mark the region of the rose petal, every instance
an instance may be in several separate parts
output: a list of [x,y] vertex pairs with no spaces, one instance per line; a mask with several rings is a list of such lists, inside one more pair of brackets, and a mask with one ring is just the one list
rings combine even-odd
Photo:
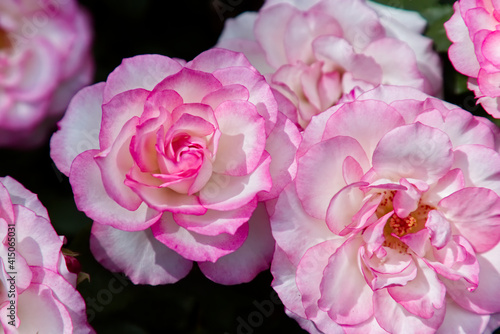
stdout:
[[139,119],[144,110],[144,106],[149,94],[149,91],[142,89],[137,89],[124,92],[115,96],[107,103],[102,105],[102,119],[99,136],[99,141],[101,150],[104,150],[110,147],[115,141],[117,137],[122,131],[123,127],[132,119],[135,118]]
[[322,292],[320,288],[323,277],[323,273],[329,262],[330,256],[336,252],[339,247],[341,247],[344,241],[341,237],[336,239],[328,240],[312,247],[304,254],[297,267],[296,271],[296,275],[293,279],[296,283],[302,303],[302,308],[306,308],[303,317],[314,321],[316,325],[321,328],[325,327],[329,323],[334,323],[330,326],[337,327],[338,325],[330,319],[324,311],[318,308],[318,300],[321,298]]
[[168,90],[172,90],[178,93],[182,98],[185,103],[200,103],[205,96],[212,92],[216,91],[222,87],[221,83],[212,74],[187,68],[183,68],[178,72],[166,78],[157,85],[154,89],[154,91]]
[[90,150],[82,153],[74,159],[70,173],[70,180],[78,209],[85,212],[90,218],[97,221],[102,224],[111,226],[126,231],[137,231],[146,229],[159,219],[160,213],[150,208],[144,202],[136,211],[130,211],[122,207],[109,197],[104,188],[101,177],[99,168],[94,160],[94,155],[99,152],[96,150]]
[[204,215],[173,214],[174,219],[178,225],[190,231],[205,235],[214,236],[222,233],[235,234],[239,227],[248,221],[257,206],[257,200],[253,200],[246,205],[236,209],[227,211],[208,210]]
[[170,213],[164,213],[158,223],[153,225],[151,229],[155,238],[162,243],[179,254],[186,259],[193,261],[209,261],[214,262],[223,256],[232,253],[242,245],[247,237],[249,228],[247,224],[243,224],[233,235],[224,233],[214,236],[202,235],[185,229],[176,224]]
[[397,303],[405,308],[409,312],[423,319],[431,319],[437,315],[444,312],[438,311],[445,308],[445,302],[446,288],[438,278],[437,274],[431,269],[421,260],[417,260],[417,274],[414,280],[410,281],[403,286],[398,286],[388,287],[387,290],[390,295]]
[[[295,8],[287,4],[280,4],[262,10],[255,23],[254,30],[255,37],[256,39],[264,50],[269,64],[275,68],[278,68],[288,62],[284,43],[275,42],[278,41],[284,41],[284,37],[288,27],[288,23],[299,11]],[[275,22],[283,22],[278,26],[276,26]],[[269,34],[269,31],[273,31],[273,34]]]
[[484,252],[496,246],[500,239],[500,197],[491,190],[484,188],[464,188],[443,199],[439,203],[439,209],[447,220],[453,223],[458,232],[466,238],[472,245],[476,252]]
[[[41,284],[31,284],[30,287],[21,294],[18,299],[19,306],[18,310],[19,324],[18,330],[21,332],[31,333],[42,332],[48,332],[69,333],[73,332],[73,326],[70,315],[63,304],[57,299],[49,288]],[[3,319],[7,319],[7,313],[1,312]]]
[[401,190],[397,191],[394,197],[393,202],[394,210],[397,216],[401,218],[406,218],[410,213],[414,211],[418,208],[421,195],[421,192],[413,185],[411,184],[404,178],[400,180],[400,184],[408,189],[406,190]]
[[455,302],[463,308],[474,313],[485,315],[500,312],[500,302],[497,297],[500,293],[500,286],[498,282],[500,279],[500,269],[498,263],[498,259],[500,255],[500,243],[486,253],[477,254],[477,259],[479,263],[479,284],[477,288],[470,292],[461,280],[449,280],[442,278],[446,285],[448,293]]
[[433,317],[426,319],[416,316],[408,311],[391,297],[387,289],[376,290],[373,300],[375,313],[375,318],[381,327],[390,333],[404,333],[427,334],[435,333],[443,321],[446,312],[445,307],[435,310]]
[[272,259],[275,243],[272,237],[269,222],[269,217],[264,204],[260,203],[253,213],[248,223],[249,229],[248,235],[242,246],[235,251],[218,259],[215,263],[207,262],[199,263],[200,269],[208,278],[217,283],[226,285],[233,284],[237,284],[249,282],[254,279],[257,274],[264,270],[268,269]]
[[308,249],[313,246],[327,240],[336,238],[336,235],[331,232],[323,221],[318,220],[308,215],[304,210],[295,190],[295,185],[291,182],[283,191],[280,195],[276,204],[274,213],[271,217],[271,225],[273,236],[279,246],[285,252],[292,263],[296,266]]
[[[359,248],[362,242],[362,238],[354,238],[347,241],[341,246],[336,251],[330,258],[324,271],[320,287],[321,291],[321,297],[318,301],[318,305],[320,309],[328,313],[331,319],[339,324],[346,325],[356,325],[369,319],[373,314],[374,310],[374,306],[372,302],[373,291],[366,283],[359,267]],[[342,275],[337,274],[342,271]],[[349,280],[344,278],[349,276]]]
[[465,187],[482,187],[490,189],[500,195],[500,155],[493,150],[479,145],[463,145],[455,150],[453,168],[459,168],[463,172],[465,180]]
[[235,209],[244,205],[251,201],[260,191],[269,191],[272,185],[272,181],[269,171],[269,167],[271,160],[269,154],[264,152],[259,165],[251,174],[243,176],[232,176],[214,173],[211,178],[199,194],[200,202],[205,208],[210,209],[226,211]]
[[19,252],[30,266],[38,266],[57,271],[59,258],[59,254],[62,244],[62,242],[53,229],[53,227],[47,219],[38,216],[32,211],[23,206],[15,205],[14,211],[16,218],[17,243],[16,246]]
[[[349,156],[354,157],[366,171],[369,164],[364,151],[360,145],[354,138],[339,136],[321,142],[311,147],[298,161],[298,166],[297,177],[295,181],[297,186],[297,192],[307,213],[316,218],[321,219],[325,219],[328,206],[333,197],[345,184],[342,174],[343,162]],[[327,179],[324,175],[328,175]]]
[[107,103],[115,96],[123,92],[140,88],[150,91],[161,81],[168,76],[170,76],[180,71],[182,67],[177,61],[161,55],[140,55],[130,58],[124,59],[120,65],[108,76],[104,90],[103,99],[103,103]]
[[78,291],[61,276],[54,272],[41,267],[32,267],[33,275],[34,273],[32,283],[49,287],[55,297],[59,301],[64,305],[65,309],[70,314],[74,334],[94,333],[94,331],[87,322],[87,318],[85,310],[85,304],[84,300]]
[[121,131],[116,138],[113,144],[107,149],[95,155],[94,160],[99,168],[102,182],[107,194],[118,204],[126,209],[133,211],[137,210],[142,203],[141,198],[134,193],[132,189],[125,184],[126,176],[128,172],[133,165],[133,160],[129,150],[132,137],[135,133],[136,126],[138,125],[139,119],[136,117],[131,119],[122,127]]
[[366,101],[356,101],[345,104],[329,118],[323,135],[323,139],[331,138],[335,136],[349,136],[355,138],[363,148],[368,158],[371,159],[376,146],[379,141],[386,133],[395,128],[405,124],[404,120],[398,111],[386,104],[382,102],[374,100],[368,100]]
[[258,199],[262,201],[277,197],[282,190],[295,178],[297,172],[296,151],[302,138],[296,126],[281,113],[279,113],[276,125],[267,139],[265,149],[271,156],[270,172],[273,183],[273,185],[269,193],[260,193]]
[[380,176],[395,180],[402,178],[411,178],[423,181],[429,185],[446,174],[450,168],[453,162],[453,157],[451,143],[447,135],[439,130],[417,123],[413,124],[399,127],[386,134],[379,142],[373,154],[373,167]]
[[215,114],[221,133],[218,143],[217,153],[213,165],[213,170],[217,173],[235,176],[244,176],[254,171],[261,159],[262,154],[266,144],[266,137],[264,124],[264,120],[258,113],[255,108],[251,103],[244,101],[225,101],[215,110]]
[[446,313],[443,322],[439,328],[439,331],[443,333],[464,333],[479,334],[484,333],[490,316],[484,315],[479,315],[464,309],[451,300],[448,300],[446,307]]
[[276,245],[271,266],[271,272],[274,278],[271,284],[272,288],[277,292],[287,309],[295,313],[295,315],[306,319],[305,310],[301,298],[301,294],[297,287],[295,278],[296,274],[296,268],[288,258],[285,252],[280,247]]
[[134,284],[147,284],[154,285],[174,283],[187,275],[192,267],[192,262],[185,259],[175,252],[154,238],[150,230],[131,232],[122,231],[109,226],[94,223],[92,229],[90,243],[90,248],[95,258],[110,271],[119,272],[123,272],[131,279]]
[[71,163],[75,159],[77,155],[87,150],[99,148],[99,133],[102,111],[102,96],[104,87],[104,83],[100,83],[83,89],[75,95],[67,109],[65,116],[58,124],[59,130],[52,136],[50,145],[51,149],[50,154],[57,166],[59,170],[67,176],[69,175]]
[[202,53],[196,57],[190,62],[186,64],[186,67],[194,70],[211,73],[224,68],[235,67],[239,66],[244,67],[252,67],[252,66],[244,54],[238,52],[230,51],[226,49],[218,48],[213,48]]

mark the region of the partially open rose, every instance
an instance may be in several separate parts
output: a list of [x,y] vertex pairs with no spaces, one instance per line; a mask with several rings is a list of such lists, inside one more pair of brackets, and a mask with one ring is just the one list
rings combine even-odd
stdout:
[[275,278],[273,284],[291,316],[312,333],[435,333],[483,333],[492,315],[500,311],[500,175],[499,133],[493,123],[411,88],[382,86],[362,94],[357,100],[333,108],[314,118],[306,130],[297,157],[298,170],[296,179],[280,194],[271,223],[277,246],[271,270]]
[[124,272],[136,283],[160,284],[174,282],[186,275],[196,260],[207,277],[222,283],[237,283],[250,280],[269,265],[274,247],[266,211],[258,202],[276,197],[295,174],[294,155],[300,136],[293,124],[277,111],[276,101],[266,80],[252,67],[243,54],[215,48],[204,53],[185,65],[168,57],[147,55],[127,59],[103,82],[87,88],[76,95],[51,142],[51,154],[59,169],[69,175],[78,208],[94,220],[91,245],[95,257],[111,270]]
[[0,327],[3,333],[75,333],[86,334],[95,332],[87,322],[84,300],[76,289],[76,275],[69,272],[61,248],[64,239],[58,236],[50,223],[47,211],[35,195],[24,188],[20,183],[9,177],[0,178],[0,259],[2,265],[0,269]]
[[440,60],[432,48],[432,40],[421,35],[427,22],[415,12],[388,7],[364,0],[323,0],[307,1],[285,0],[268,0],[258,13],[247,12],[227,21],[217,46],[245,53],[255,67],[264,74],[273,87],[282,111],[304,129],[313,116],[336,104],[342,97],[372,88],[380,84],[411,86],[432,95],[440,94],[442,82]]

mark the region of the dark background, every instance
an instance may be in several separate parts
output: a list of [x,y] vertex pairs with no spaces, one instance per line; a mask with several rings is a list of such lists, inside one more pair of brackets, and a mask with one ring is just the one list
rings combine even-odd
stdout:
[[[205,278],[196,267],[188,276],[176,284],[160,286],[135,286],[124,277],[111,274],[93,259],[88,246],[91,222],[85,215],[76,209],[68,179],[58,171],[49,156],[48,140],[42,148],[27,151],[1,150],[0,176],[10,175],[19,181],[27,188],[37,194],[48,210],[53,224],[58,234],[67,236],[68,242],[66,247],[79,253],[83,271],[89,273],[91,279],[77,286],[86,301],[90,323],[98,333],[121,333],[125,334],[166,333],[199,334],[306,333],[284,313],[282,304],[273,302],[273,290],[269,287],[273,277],[267,270],[250,283],[233,286],[218,285]],[[153,53],[189,60],[215,44],[226,19],[247,10],[258,10],[263,1],[241,0],[190,0],[186,1],[120,0],[79,0],[92,14],[95,33],[94,54],[96,65],[95,82],[104,81],[109,73],[121,63],[122,59],[140,54]],[[457,74],[447,60],[446,51],[449,44],[442,25],[452,14],[451,1],[427,0],[386,0],[380,1],[398,7],[418,10],[430,21],[426,34],[436,40],[436,50],[441,53],[444,65],[445,85],[445,99],[481,116],[486,116],[481,107],[476,106],[472,93],[467,91],[464,77]]]

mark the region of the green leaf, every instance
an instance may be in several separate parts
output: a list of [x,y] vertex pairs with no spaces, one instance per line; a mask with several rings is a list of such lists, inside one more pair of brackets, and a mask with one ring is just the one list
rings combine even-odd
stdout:
[[458,95],[469,91],[468,87],[467,86],[468,77],[457,72],[455,72],[454,84],[453,91],[454,94]]
[[446,5],[442,6],[429,8],[419,13],[428,21],[428,26],[425,35],[433,39],[435,46],[437,52],[446,52],[451,44],[451,43],[446,34],[444,27],[444,23],[450,19],[453,14],[453,7],[450,5]]

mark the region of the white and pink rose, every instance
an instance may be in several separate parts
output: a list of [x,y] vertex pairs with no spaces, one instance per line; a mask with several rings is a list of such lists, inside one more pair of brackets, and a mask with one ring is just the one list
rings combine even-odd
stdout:
[[306,130],[297,154],[297,177],[280,195],[271,218],[272,231],[276,241],[276,250],[271,269],[274,278],[273,285],[291,316],[312,333],[481,333],[498,324],[496,313],[500,312],[500,178],[499,131],[493,123],[412,88],[389,86],[382,86],[359,95],[356,100],[336,106],[313,118]]
[[82,334],[95,333],[88,323],[83,298],[75,288],[77,275],[68,270],[65,258],[61,250],[64,238],[57,235],[51,224],[46,210],[36,196],[10,177],[2,177],[0,181],[0,263],[0,329],[2,333],[78,333]]
[[287,0],[267,0],[259,12],[246,12],[233,19],[228,19],[217,46],[245,53],[254,66],[265,75],[274,90],[282,111],[297,124],[305,128],[313,116],[336,104],[346,95],[354,95],[382,84],[410,86],[436,96],[441,93],[442,77],[439,56],[432,50],[432,40],[421,35],[426,25],[425,21],[418,13],[384,6],[373,2],[361,0],[321,0],[309,1]]
[[80,89],[91,82],[93,74],[93,63],[90,50],[92,35],[90,23],[87,14],[75,0],[5,0],[0,3],[0,147],[19,147],[28,148],[42,144],[66,108],[72,96]]
[[85,88],[76,95],[51,142],[51,156],[60,170],[69,176],[78,208],[94,220],[90,247],[95,257],[109,270],[124,272],[134,283],[161,284],[176,282],[190,271],[193,262],[197,262],[206,276],[219,283],[230,284],[250,281],[257,273],[269,267],[274,247],[266,209],[261,202],[275,198],[295,174],[295,152],[301,138],[295,126],[277,110],[277,104],[266,80],[250,64],[243,54],[221,49],[213,49],[203,53],[188,63],[157,55],[143,55],[127,59],[110,74],[107,81]]

